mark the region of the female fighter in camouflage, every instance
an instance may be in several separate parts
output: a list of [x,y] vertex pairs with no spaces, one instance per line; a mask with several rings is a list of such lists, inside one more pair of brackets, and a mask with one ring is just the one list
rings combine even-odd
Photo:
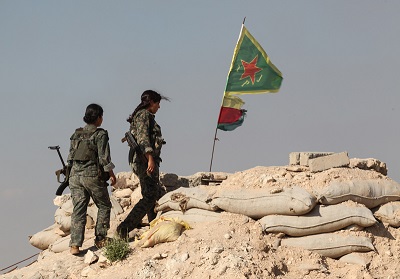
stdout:
[[155,115],[160,107],[160,102],[162,99],[170,101],[169,99],[152,90],[145,90],[141,96],[141,102],[127,120],[130,124],[130,130],[141,150],[134,152],[131,150],[129,156],[129,162],[132,169],[139,179],[141,187],[142,198],[134,207],[122,223],[117,227],[117,232],[122,239],[127,239],[129,232],[140,225],[143,217],[147,214],[149,222],[153,220],[156,216],[154,209],[156,202],[164,193],[159,181],[159,167],[161,160],[160,156],[162,145],[166,143],[162,137],[160,126],[155,122]]
[[95,232],[95,246],[100,247],[105,245],[107,232],[110,226],[110,218],[111,204],[106,182],[109,178],[112,186],[115,184],[116,180],[113,170],[115,166],[111,161],[108,132],[100,127],[103,120],[103,111],[102,107],[96,104],[90,104],[86,109],[85,116],[82,118],[87,125],[83,128],[76,129],[75,133],[71,137],[71,141],[70,152],[68,158],[68,164],[71,168],[69,179],[69,185],[74,208],[71,218],[71,233],[70,250],[71,254],[76,255],[80,253],[79,248],[83,244],[86,220],[87,207],[91,197],[98,208],[98,210]]

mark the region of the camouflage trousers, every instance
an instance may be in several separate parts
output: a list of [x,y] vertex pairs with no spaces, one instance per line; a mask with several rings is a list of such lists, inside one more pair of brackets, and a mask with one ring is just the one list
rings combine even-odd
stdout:
[[146,171],[148,165],[141,162],[134,162],[130,164],[132,169],[139,179],[141,188],[142,199],[135,205],[122,223],[118,226],[117,231],[120,235],[125,238],[130,231],[139,226],[144,216],[147,214],[148,220],[150,223],[157,216],[154,210],[157,200],[165,193],[159,182],[159,168],[157,165],[152,173],[149,176]]
[[97,219],[95,229],[95,236],[106,236],[110,225],[110,214],[112,206],[107,188],[107,184],[96,177],[73,176],[69,178],[69,184],[73,205],[73,212],[71,218],[71,237],[70,246],[76,246],[81,247],[83,243],[86,221],[87,207],[91,197],[98,208]]

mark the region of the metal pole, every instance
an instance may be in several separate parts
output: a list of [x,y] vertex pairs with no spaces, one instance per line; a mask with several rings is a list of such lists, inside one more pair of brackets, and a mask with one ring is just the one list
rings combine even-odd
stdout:
[[215,133],[213,145],[211,159],[210,167],[209,171],[210,173],[212,169],[213,155],[214,155],[215,143],[217,139],[216,135],[217,136],[218,127],[217,129],[216,127]]

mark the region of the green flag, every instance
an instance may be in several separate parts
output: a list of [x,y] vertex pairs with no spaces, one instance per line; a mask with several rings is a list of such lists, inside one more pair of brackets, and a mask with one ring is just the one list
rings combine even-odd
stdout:
[[273,93],[278,92],[283,78],[281,73],[271,62],[268,56],[261,46],[243,25],[241,31],[234,53],[226,84],[225,95],[240,94],[250,94]]

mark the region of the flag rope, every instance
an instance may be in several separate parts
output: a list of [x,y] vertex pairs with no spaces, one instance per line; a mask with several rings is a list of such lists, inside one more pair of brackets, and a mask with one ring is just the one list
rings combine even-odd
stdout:
[[[8,271],[3,274],[5,274],[14,270],[19,267],[17,265],[34,257],[40,254],[38,253],[37,253],[33,255],[16,263],[9,266],[5,268],[0,269],[0,272],[2,272],[6,270],[12,268],[10,267],[14,267],[13,269]],[[32,263],[38,261],[36,260],[29,264],[29,265],[32,264]]]

